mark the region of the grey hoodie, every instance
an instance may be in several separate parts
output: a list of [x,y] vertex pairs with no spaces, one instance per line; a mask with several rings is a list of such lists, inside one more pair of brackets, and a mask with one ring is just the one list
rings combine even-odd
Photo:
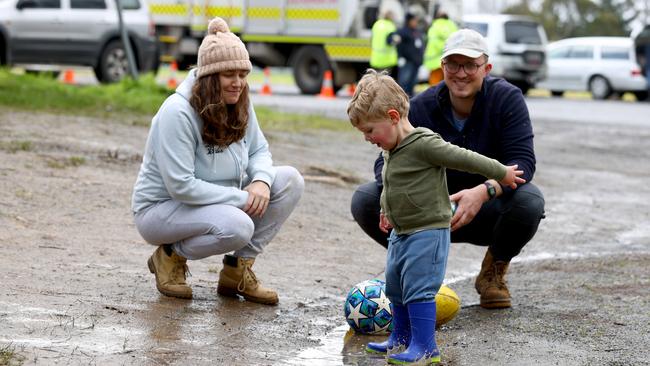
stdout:
[[202,140],[201,133],[203,122],[190,105],[191,88],[197,78],[193,69],[172,95],[167,98],[152,121],[141,166],[134,188],[132,199],[132,211],[135,213],[157,202],[172,199],[191,205],[225,204],[243,208],[248,198],[248,192],[241,189],[251,181],[262,181],[271,186],[274,180],[276,171],[272,164],[272,160],[267,141],[259,127],[255,112],[251,103],[249,107],[249,119],[245,137],[223,149],[213,146],[206,146]]

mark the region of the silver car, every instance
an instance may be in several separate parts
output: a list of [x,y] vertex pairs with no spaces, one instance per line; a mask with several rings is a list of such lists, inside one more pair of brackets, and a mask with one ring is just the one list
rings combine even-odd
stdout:
[[[89,66],[93,68],[98,80],[105,82],[116,82],[128,73],[128,64],[125,50],[120,35],[118,17],[115,0],[0,0],[0,64],[45,64]],[[143,0],[122,0],[123,17],[134,52],[138,69],[143,72],[157,69],[159,56],[155,30],[147,5]]]
[[538,88],[549,89],[554,96],[560,96],[566,91],[590,91],[594,99],[604,99],[627,92],[633,92],[640,101],[647,98],[647,83],[636,57],[632,38],[623,37],[576,37],[553,42],[548,45],[548,71],[546,79],[537,84]]

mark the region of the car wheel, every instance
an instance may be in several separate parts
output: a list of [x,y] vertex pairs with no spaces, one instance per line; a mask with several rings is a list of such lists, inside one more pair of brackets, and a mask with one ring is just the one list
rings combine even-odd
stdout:
[[99,81],[105,83],[111,83],[120,81],[123,78],[129,74],[129,67],[128,60],[125,49],[121,41],[116,40],[108,43],[102,52],[99,60],[98,65],[95,69],[96,76]]
[[607,79],[601,76],[597,75],[590,79],[589,84],[589,91],[591,92],[594,99],[601,100],[607,99],[612,94],[612,90],[610,85]]
[[555,97],[562,97],[564,92],[562,91],[552,90],[551,93],[552,96]]
[[[328,59],[322,47],[314,46],[303,46],[296,51],[292,57],[292,66],[295,82],[303,94],[315,94],[319,93],[322,87],[324,75],[325,71],[332,69]],[[334,84],[333,88],[336,93],[337,89]]]

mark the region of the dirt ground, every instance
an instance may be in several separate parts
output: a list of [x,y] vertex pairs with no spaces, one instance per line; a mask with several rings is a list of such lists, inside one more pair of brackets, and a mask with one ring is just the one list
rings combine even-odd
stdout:
[[[383,274],[385,251],[363,235],[352,220],[348,207],[355,185],[372,178],[371,166],[377,151],[356,133],[313,131],[300,134],[266,131],[276,163],[294,165],[306,176],[306,190],[299,207],[256,264],[257,277],[280,293],[280,305],[270,307],[218,296],[215,290],[221,257],[189,263],[195,299],[188,301],[166,298],[156,291],[153,277],[147,270],[146,261],[153,249],[138,236],[130,212],[130,197],[148,130],[129,121],[21,111],[0,107],[0,346],[0,350],[14,356],[5,364],[270,365],[383,365],[383,359],[364,355],[362,344],[379,338],[347,334],[342,312],[343,297],[354,283]],[[543,120],[535,122],[538,171],[535,180],[547,197],[547,215],[536,238],[526,248],[529,260],[512,263],[509,278],[514,308],[494,312],[480,309],[471,278],[460,278],[451,285],[464,301],[460,314],[437,333],[444,365],[649,365],[650,303],[650,126],[567,124]],[[475,270],[484,250],[464,244],[453,244],[449,269],[454,273]],[[474,264],[451,261],[462,253],[471,253]]]

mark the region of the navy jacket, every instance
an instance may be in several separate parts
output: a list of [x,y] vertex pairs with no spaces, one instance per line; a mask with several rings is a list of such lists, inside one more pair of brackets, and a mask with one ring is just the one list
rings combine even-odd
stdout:
[[[444,140],[497,160],[505,165],[518,164],[520,170],[524,170],[523,178],[529,183],[533,178],[536,162],[533,143],[533,130],[526,103],[520,90],[502,79],[488,76],[484,80],[482,88],[477,95],[472,111],[462,131],[458,131],[453,125],[449,91],[444,81],[411,99],[409,117],[410,122],[416,127],[426,127],[440,134]],[[447,169],[447,180],[449,193],[453,194],[463,189],[472,188],[484,182],[486,178],[478,175]],[[382,154],[375,163],[375,178],[381,187],[381,171],[383,164]],[[505,187],[503,192],[509,192],[511,188]]]

